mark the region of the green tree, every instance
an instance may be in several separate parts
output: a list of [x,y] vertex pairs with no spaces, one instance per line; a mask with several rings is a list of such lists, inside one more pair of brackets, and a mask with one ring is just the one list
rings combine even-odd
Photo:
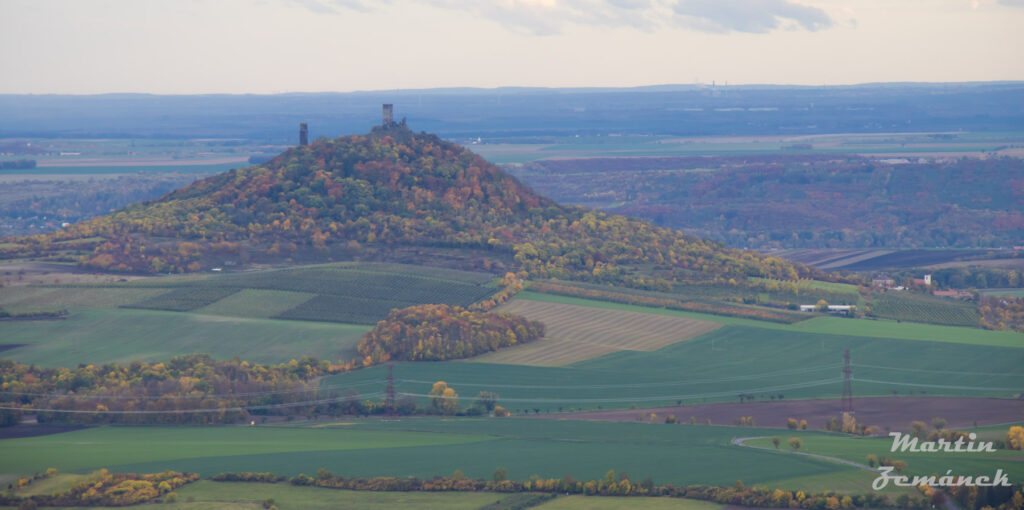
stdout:
[[493,392],[481,391],[473,405],[484,409],[488,412],[493,412],[500,396]]
[[507,480],[507,469],[504,467],[497,467],[493,474],[492,478],[494,482],[501,482]]

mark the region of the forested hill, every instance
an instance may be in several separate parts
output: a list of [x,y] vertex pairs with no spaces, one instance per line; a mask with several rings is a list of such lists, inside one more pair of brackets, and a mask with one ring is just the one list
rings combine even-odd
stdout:
[[244,264],[248,261],[323,261],[350,258],[386,258],[399,253],[441,257],[449,264],[500,271],[525,271],[530,277],[580,279],[648,286],[660,281],[761,276],[790,279],[807,275],[810,270],[782,260],[730,248],[627,217],[556,204],[468,150],[429,134],[416,134],[401,126],[360,135],[318,140],[308,146],[292,148],[266,164],[231,171],[196,182],[153,201],[130,206],[120,211],[78,224],[54,234],[21,239],[4,250],[7,256],[69,256],[71,248],[87,249],[79,260],[83,265],[101,270],[161,273],[198,271],[225,264]]

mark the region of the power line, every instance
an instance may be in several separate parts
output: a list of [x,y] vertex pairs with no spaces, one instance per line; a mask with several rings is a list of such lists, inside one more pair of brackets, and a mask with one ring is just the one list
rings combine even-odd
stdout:
[[921,387],[943,389],[950,389],[967,390],[980,391],[1009,392],[1020,391],[1022,387],[1014,388],[1002,388],[980,387],[967,386],[949,385],[943,385],[916,383],[905,383],[889,381],[883,381],[868,379],[863,379],[857,378],[856,381],[860,382],[893,385],[898,386]]
[[[592,385],[522,385],[460,382],[454,381],[448,384],[451,386],[470,387],[505,388],[534,389],[599,389],[655,387],[724,382],[730,382],[764,378],[782,375],[789,375],[832,370],[841,366],[837,364],[814,368],[787,370],[774,372],[724,378],[683,380],[645,383],[612,384]],[[402,383],[433,384],[433,381],[406,379],[400,379]]]
[[[144,415],[163,414],[196,413],[243,412],[255,410],[274,409],[315,405],[345,401],[347,398],[336,397],[332,398],[288,403],[236,407],[217,408],[158,410],[105,411],[91,410],[60,409],[42,408],[28,408],[8,406],[0,406],[0,409],[34,412],[44,412],[78,414],[91,414]],[[382,396],[382,392],[364,395],[369,398]]]
[[998,376],[1007,377],[1024,377],[1024,372],[1018,373],[973,372],[963,371],[935,370],[898,367],[872,365],[856,364],[852,364],[853,367],[868,368],[886,370],[943,374],[966,375]]
[[[778,391],[814,387],[835,384],[841,381],[840,378],[831,379],[751,389],[734,390],[683,395],[669,395],[638,397],[592,398],[500,398],[501,402],[567,403],[584,403],[646,402],[657,401],[686,400],[734,396],[740,393],[752,393]],[[437,398],[459,400],[471,400],[476,397],[445,397],[437,395],[406,393],[403,394],[416,397]]]

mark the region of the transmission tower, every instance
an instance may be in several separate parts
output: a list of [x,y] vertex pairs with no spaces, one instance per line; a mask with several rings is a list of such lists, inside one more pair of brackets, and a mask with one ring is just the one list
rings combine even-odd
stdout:
[[388,371],[386,393],[385,405],[389,418],[393,418],[395,411],[395,393],[393,371],[393,363],[389,361],[388,364]]
[[850,353],[847,348],[844,352],[844,365],[842,370],[843,376],[843,391],[841,404],[843,413],[854,414],[853,405],[852,380],[852,371],[850,363]]

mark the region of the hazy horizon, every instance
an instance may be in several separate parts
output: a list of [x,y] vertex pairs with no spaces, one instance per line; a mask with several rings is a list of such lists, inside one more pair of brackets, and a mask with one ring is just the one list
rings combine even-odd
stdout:
[[8,0],[0,4],[0,15],[15,22],[0,33],[0,67],[6,71],[0,94],[255,94],[512,87],[575,88],[616,88],[680,84],[836,86],[882,83],[952,83],[1024,80],[1024,33],[1016,29],[1024,23],[1024,0],[918,0],[898,2],[879,0],[495,0],[487,3],[458,0],[283,0],[203,2],[196,0],[169,3],[152,0]]

